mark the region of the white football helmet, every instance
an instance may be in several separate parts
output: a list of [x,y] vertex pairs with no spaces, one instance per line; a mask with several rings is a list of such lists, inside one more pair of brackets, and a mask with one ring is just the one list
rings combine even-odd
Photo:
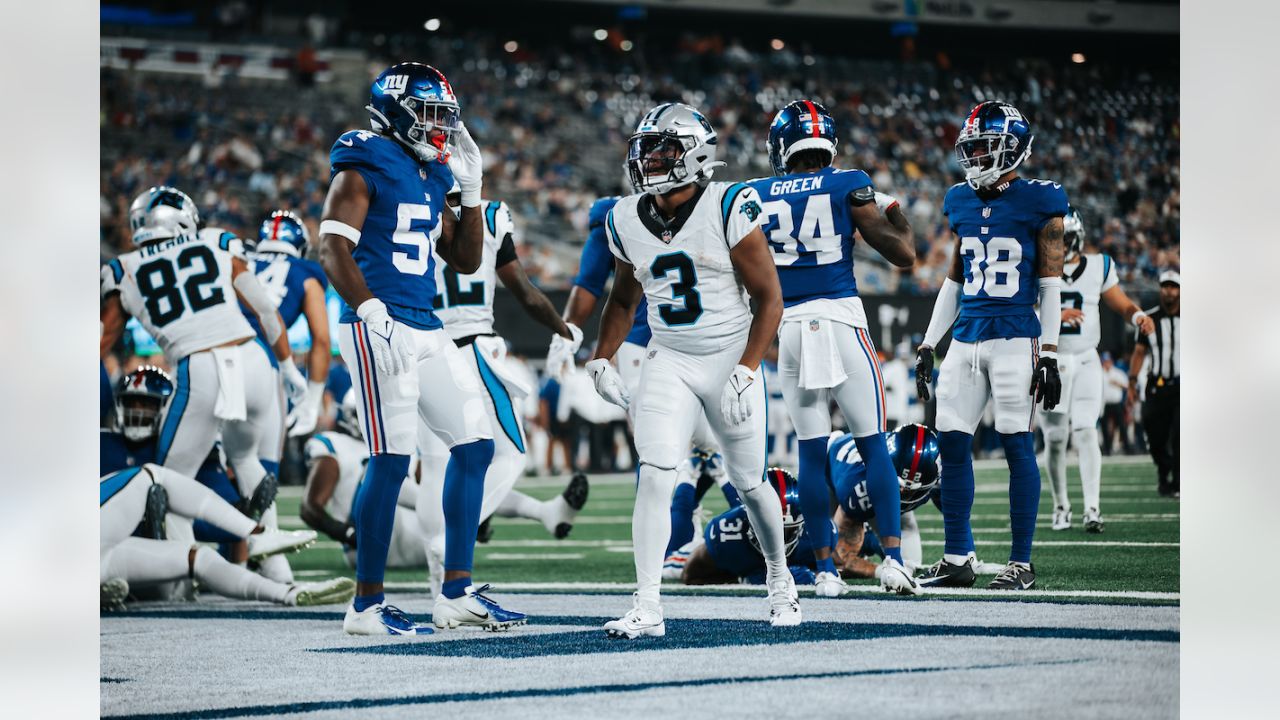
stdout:
[[130,206],[129,217],[133,243],[138,246],[183,235],[196,235],[200,219],[196,205],[186,193],[170,186],[156,186],[137,196]]
[[715,168],[727,164],[716,160],[717,146],[717,135],[705,117],[691,106],[681,103],[665,103],[649,110],[641,120],[629,141],[627,167],[630,181],[635,190],[660,195],[689,184],[710,179]]
[[339,405],[335,420],[335,425],[338,430],[358,439],[364,439],[356,407],[357,400],[354,388],[349,388]]

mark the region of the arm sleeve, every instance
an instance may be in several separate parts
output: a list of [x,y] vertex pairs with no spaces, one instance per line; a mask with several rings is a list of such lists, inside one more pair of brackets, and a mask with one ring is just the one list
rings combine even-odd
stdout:
[[933,349],[951,327],[958,315],[960,298],[963,289],[961,285],[950,278],[946,278],[935,302],[931,318],[922,343]]
[[734,248],[754,229],[761,226],[764,221],[761,203],[758,193],[746,183],[735,183],[727,188],[721,202],[726,241],[730,249]]
[[496,254],[495,267],[500,268],[518,259],[512,233],[507,233],[502,239]]
[[1039,281],[1039,296],[1041,331],[1040,341],[1041,345],[1057,345],[1061,326],[1061,277],[1042,277]]

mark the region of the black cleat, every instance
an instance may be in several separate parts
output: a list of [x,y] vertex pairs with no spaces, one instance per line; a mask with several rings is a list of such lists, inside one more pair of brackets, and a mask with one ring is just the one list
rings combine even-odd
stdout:
[[476,541],[481,544],[486,544],[492,539],[494,532],[490,523],[491,517],[485,519],[478,527]]
[[974,559],[970,556],[964,564],[956,565],[942,559],[927,569],[917,580],[918,584],[923,587],[949,587],[970,588],[976,583],[976,576]]
[[144,513],[141,523],[142,536],[155,540],[167,540],[165,521],[168,505],[167,492],[163,486],[153,483],[149,488],[147,494]]
[[1036,578],[1033,565],[1029,563],[1025,564],[1010,561],[988,586],[988,589],[1007,590],[1028,590],[1035,586]]
[[[578,472],[573,475],[570,482],[562,493],[562,497],[569,508],[576,513],[584,507],[589,495],[589,483],[587,477],[584,473]],[[562,522],[556,525],[553,535],[557,539],[565,539],[569,534],[572,528],[572,523]]]
[[267,473],[254,491],[245,508],[244,514],[254,520],[259,521],[263,515],[275,501],[278,490],[278,481],[275,475]]
[[1090,508],[1086,510],[1084,518],[1084,528],[1087,533],[1098,534],[1104,531],[1105,525],[1099,511],[1095,508]]

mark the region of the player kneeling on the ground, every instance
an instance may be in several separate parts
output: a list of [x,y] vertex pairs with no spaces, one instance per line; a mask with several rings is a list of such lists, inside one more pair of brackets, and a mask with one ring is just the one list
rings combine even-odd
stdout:
[[320,583],[286,584],[270,580],[224,560],[211,548],[183,542],[130,536],[146,514],[162,519],[167,511],[186,517],[204,520],[248,541],[250,559],[259,559],[303,548],[316,540],[314,531],[269,531],[238,512],[212,491],[192,479],[157,465],[149,464],[105,475],[100,480],[100,576],[102,600],[117,606],[127,593],[127,585],[169,582],[190,577],[216,593],[233,598],[269,601],[289,605],[313,605],[348,602],[356,589],[350,578],[338,578]]

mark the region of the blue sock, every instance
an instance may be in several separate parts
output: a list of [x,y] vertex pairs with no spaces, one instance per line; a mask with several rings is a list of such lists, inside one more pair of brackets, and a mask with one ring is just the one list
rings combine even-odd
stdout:
[[1041,489],[1041,479],[1034,448],[1034,437],[1032,432],[1021,432],[1012,434],[1000,434],[1010,472],[1009,490],[1010,508],[1010,521],[1012,536],[1011,561],[1029,563],[1030,559]]
[[195,539],[200,542],[225,543],[233,544],[239,542],[242,538],[235,535],[204,520],[197,519],[193,521],[193,531]]
[[406,455],[379,454],[371,457],[366,468],[364,479],[357,490],[352,509],[357,538],[356,563],[356,582],[373,583],[383,583],[389,546],[392,535],[396,504],[401,484],[408,470],[410,458]]
[[966,555],[975,549],[970,522],[975,489],[972,460],[972,434],[956,431],[941,432],[939,444],[942,469],[941,494],[941,503],[944,519],[945,546],[943,553],[953,555]]
[[383,603],[385,599],[384,593],[379,592],[375,594],[366,596],[356,596],[353,601],[354,609],[358,612],[362,612],[370,607],[374,605]]
[[693,484],[681,482],[677,486],[674,493],[670,510],[671,526],[671,536],[664,557],[668,556],[693,539],[694,532],[693,515],[696,505],[695,495],[697,490]]
[[274,476],[278,479],[280,478],[279,469],[279,462],[262,459],[258,459],[266,472]]
[[444,581],[442,585],[442,593],[446,598],[455,599],[463,596],[467,587],[473,583],[469,575],[466,577]]
[[443,487],[443,509],[445,520],[445,551],[444,570],[471,572],[477,530],[479,525],[485,475],[494,455],[494,443],[490,438],[451,447]]
[[[899,481],[893,464],[888,452],[884,434],[875,434],[853,439],[866,469],[866,484],[868,495],[875,513],[876,528],[883,544],[888,538],[901,538],[901,505]],[[900,561],[900,552],[895,548],[886,548],[886,552]],[[892,552],[898,552],[896,558]]]
[[[804,533],[811,547],[827,547],[833,544],[833,534],[832,525],[829,519],[832,515],[831,502],[831,491],[826,474],[827,437],[799,440],[798,488],[802,512],[806,520],[804,524]],[[815,522],[809,522],[808,518],[814,518]]]
[[826,558],[817,560],[817,570],[819,573],[824,572],[835,574],[837,573],[834,562],[833,557],[828,557]]
[[888,557],[896,561],[900,564],[902,564],[903,560],[900,546],[894,546],[892,547],[882,547],[883,554]]
[[727,482],[721,486],[721,490],[731,509],[742,505],[742,501],[736,488],[731,483]]

